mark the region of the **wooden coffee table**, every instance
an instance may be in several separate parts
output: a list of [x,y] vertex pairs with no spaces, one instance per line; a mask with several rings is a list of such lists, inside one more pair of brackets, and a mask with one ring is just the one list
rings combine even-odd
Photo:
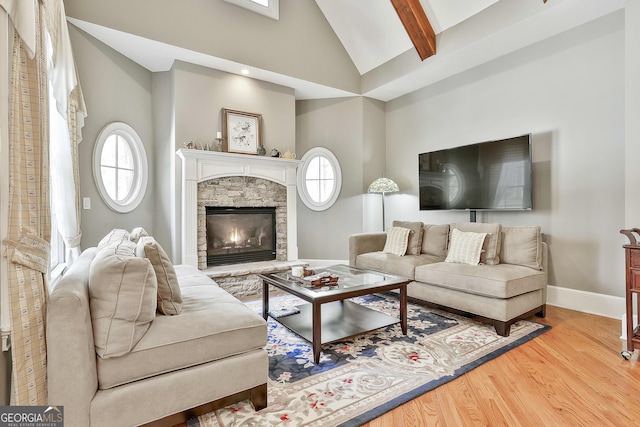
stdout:
[[[407,295],[406,288],[410,281],[402,277],[344,265],[335,265],[329,267],[317,268],[316,273],[326,272],[340,276],[337,286],[308,287],[290,277],[288,272],[258,275],[263,281],[263,318],[267,319],[269,311],[269,284],[308,302],[297,307],[301,312],[275,319],[280,323],[312,343],[314,362],[319,363],[322,345],[400,322],[403,335],[407,333]],[[400,313],[398,318],[377,311],[348,300],[349,298],[389,291],[399,289]]]

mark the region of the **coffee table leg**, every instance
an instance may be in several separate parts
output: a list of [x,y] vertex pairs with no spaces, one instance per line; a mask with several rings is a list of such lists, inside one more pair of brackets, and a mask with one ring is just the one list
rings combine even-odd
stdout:
[[407,286],[405,285],[400,288],[400,318],[401,328],[404,335],[407,335],[407,319],[408,315],[407,310]]
[[263,302],[263,317],[266,321],[268,317],[269,305],[269,285],[266,280],[263,280],[263,292],[262,296]]
[[312,305],[312,347],[314,359],[314,363],[317,364],[319,363],[321,351],[321,304],[313,302]]

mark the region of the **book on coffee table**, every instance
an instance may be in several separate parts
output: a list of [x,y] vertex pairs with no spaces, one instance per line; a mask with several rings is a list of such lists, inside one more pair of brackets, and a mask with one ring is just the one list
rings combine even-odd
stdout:
[[289,316],[294,314],[298,314],[301,310],[297,307],[292,307],[290,308],[285,308],[277,310],[270,310],[268,313],[271,317],[277,319],[283,317]]

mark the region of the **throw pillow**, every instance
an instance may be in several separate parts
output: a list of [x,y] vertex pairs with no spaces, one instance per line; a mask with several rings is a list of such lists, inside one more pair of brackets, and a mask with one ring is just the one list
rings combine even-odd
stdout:
[[113,229],[106,235],[105,235],[97,245],[98,249],[101,249],[113,243],[118,242],[129,239],[129,231],[122,229]]
[[496,223],[483,223],[467,222],[465,223],[457,223],[452,225],[452,228],[456,228],[462,231],[467,232],[486,233],[487,237],[485,240],[483,248],[484,251],[481,255],[480,264],[496,265],[500,263],[501,235],[501,225]]
[[435,256],[442,258],[446,258],[449,236],[449,224],[435,225],[424,224],[423,227],[424,231],[421,252],[422,253]]
[[504,226],[502,229],[502,241],[501,262],[509,264],[521,265],[539,270],[543,270],[542,259],[542,245],[541,230],[539,226]]
[[174,266],[166,253],[160,245],[153,237],[146,236],[140,238],[136,247],[136,256],[147,258],[151,263],[156,274],[158,294],[157,295],[158,311],[166,315],[179,315],[182,309],[182,303],[181,292]]
[[464,232],[455,228],[451,230],[451,240],[449,250],[445,262],[454,263],[462,263],[472,265],[479,265],[483,246],[487,233]]
[[391,227],[387,232],[387,236],[385,244],[382,252],[400,256],[404,256],[406,253],[408,242],[409,234],[411,230],[401,227]]
[[411,230],[411,232],[409,236],[406,254],[409,255],[419,255],[421,251],[421,248],[423,236],[423,226],[422,222],[393,221],[393,227],[400,227],[407,228]]
[[149,235],[146,230],[142,227],[135,227],[131,232],[129,236],[129,238],[132,242],[137,243],[141,237],[145,237]]
[[149,260],[135,256],[135,244],[127,239],[111,244],[97,251],[96,255],[90,266],[89,283],[90,307],[96,352],[101,359],[121,356],[130,352],[147,331],[155,316],[157,304],[157,284],[154,271]]

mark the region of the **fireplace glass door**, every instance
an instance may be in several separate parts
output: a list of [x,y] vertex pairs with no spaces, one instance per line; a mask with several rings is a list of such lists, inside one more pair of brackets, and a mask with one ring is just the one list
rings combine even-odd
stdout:
[[263,207],[258,208],[246,207],[237,208],[225,207],[206,207],[207,262],[207,266],[212,266],[272,260],[276,259],[276,219],[275,208]]

